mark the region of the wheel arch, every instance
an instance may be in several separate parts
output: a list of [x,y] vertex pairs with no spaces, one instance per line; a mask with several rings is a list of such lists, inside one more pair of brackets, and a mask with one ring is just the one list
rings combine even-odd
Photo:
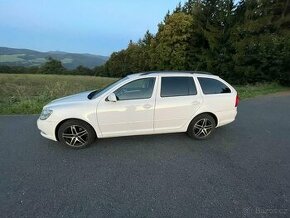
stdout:
[[196,114],[192,119],[188,125],[188,127],[189,127],[193,119],[194,119],[198,116],[200,115],[207,114],[213,117],[216,123],[216,126],[218,126],[218,119],[216,115],[214,113],[210,112],[201,112],[203,113]]
[[61,125],[67,121],[71,120],[75,120],[79,121],[84,122],[88,125],[94,130],[96,137],[98,137],[97,134],[96,130],[95,129],[91,124],[86,121],[82,119],[76,118],[68,118],[66,119],[65,119],[58,123],[55,129],[55,132],[54,132],[56,140],[59,141],[58,135],[58,131]]

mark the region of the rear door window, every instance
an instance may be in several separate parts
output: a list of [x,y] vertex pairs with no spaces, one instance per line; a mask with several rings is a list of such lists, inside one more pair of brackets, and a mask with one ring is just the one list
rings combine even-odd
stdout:
[[184,96],[195,95],[197,94],[196,87],[194,82],[193,77],[162,77],[161,80],[161,91],[160,95],[161,97],[165,97]]
[[198,80],[201,86],[202,90],[204,94],[220,94],[231,93],[231,92],[230,88],[220,81],[215,79],[210,78],[198,77]]

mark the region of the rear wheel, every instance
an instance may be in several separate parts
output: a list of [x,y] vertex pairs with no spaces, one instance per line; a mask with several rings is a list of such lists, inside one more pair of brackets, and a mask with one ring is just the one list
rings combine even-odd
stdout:
[[95,141],[96,135],[94,130],[90,125],[83,121],[77,120],[68,120],[61,125],[58,131],[58,138],[61,143],[72,148],[79,149],[79,148],[83,148],[89,145]]
[[201,140],[206,139],[214,132],[216,125],[215,119],[210,115],[208,114],[200,114],[192,120],[188,128],[187,132],[190,137],[196,139]]

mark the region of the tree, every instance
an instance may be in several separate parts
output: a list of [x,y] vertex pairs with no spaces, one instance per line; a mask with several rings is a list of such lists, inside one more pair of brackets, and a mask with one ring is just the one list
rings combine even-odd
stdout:
[[39,68],[39,73],[46,74],[63,74],[67,71],[66,70],[63,66],[61,62],[62,61],[59,61],[50,57],[48,57],[47,60],[48,61]]
[[154,59],[156,63],[156,68],[159,70],[184,70],[188,69],[187,54],[189,47],[189,41],[191,32],[192,18],[191,16],[186,14],[182,12],[177,12],[179,13],[174,13],[170,16],[168,18],[166,22],[159,30],[156,36],[156,44],[157,42],[155,58]]
[[118,77],[135,72],[155,70],[200,70],[212,72],[236,84],[252,83],[278,80],[281,84],[290,84],[290,0],[241,0],[236,6],[233,0],[188,0],[183,4],[178,4],[171,14],[169,10],[162,21],[158,25],[158,32],[154,35],[148,32],[137,42],[130,41],[127,48],[118,52],[114,52],[104,66],[98,69],[101,74]]
[[81,65],[79,65],[74,71],[73,69],[73,74],[80,75],[94,75],[93,71],[89,68],[85,67]]
[[138,58],[140,70],[143,71],[147,71],[152,70],[152,59],[154,52],[154,42],[155,40],[154,35],[149,32],[149,30],[147,30],[144,36],[139,42],[138,44],[140,48],[140,53]]
[[183,12],[187,14],[193,14],[193,11],[196,5],[197,4],[201,1],[198,0],[189,0],[185,2],[181,10]]
[[199,4],[199,11],[194,13],[193,14],[195,22],[196,29],[195,34],[199,35],[199,41],[202,43],[198,46],[202,49],[201,50],[198,60],[199,60],[200,67],[204,70],[220,75],[224,77],[227,77],[232,68],[232,62],[231,57],[232,49],[231,44],[229,41],[230,34],[233,21],[233,15],[234,5],[232,0],[206,0]]
[[255,82],[272,81],[278,78],[285,83],[285,77],[289,77],[289,71],[287,66],[289,61],[289,40],[289,1],[275,0],[277,1],[260,0],[244,0],[239,6],[238,10],[240,18],[238,23],[235,25],[233,33],[232,40],[235,51],[234,58],[235,70],[238,76],[247,82],[251,83]]

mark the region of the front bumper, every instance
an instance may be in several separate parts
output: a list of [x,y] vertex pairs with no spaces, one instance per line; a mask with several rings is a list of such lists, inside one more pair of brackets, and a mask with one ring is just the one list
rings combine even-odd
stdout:
[[42,120],[38,119],[37,122],[37,126],[40,131],[40,132],[42,136],[51,140],[57,141],[55,134],[55,131],[57,124],[54,122],[46,120]]

